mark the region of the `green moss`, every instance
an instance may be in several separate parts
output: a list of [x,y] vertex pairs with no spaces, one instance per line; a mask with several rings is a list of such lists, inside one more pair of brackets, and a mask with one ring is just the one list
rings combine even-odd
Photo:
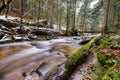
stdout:
[[[100,42],[100,47],[99,45],[97,50],[96,51],[98,59],[98,61],[101,65],[101,71],[103,71],[99,73],[99,75],[98,79],[95,80],[120,80],[119,74],[118,70],[120,69],[116,66],[119,66],[118,62],[119,64],[119,60],[117,58],[113,57],[112,56],[113,53],[109,53],[109,56],[107,52],[107,54],[101,51],[101,49],[98,48],[111,48],[110,47],[110,45],[113,43],[111,43],[113,39],[112,39],[108,37],[109,38],[103,38]],[[118,47],[118,45],[114,46],[117,47]]]
[[98,61],[103,65],[107,64],[106,63],[107,58],[104,54],[104,53],[98,50],[95,52],[97,53]]
[[118,70],[114,67],[109,67],[111,68],[104,69],[104,70],[100,75],[97,80],[120,80],[120,78],[118,74]]
[[75,61],[79,59],[88,53],[88,51],[90,47],[90,45],[86,44],[88,45],[85,45],[80,49],[73,54],[69,56],[71,57],[70,58]]
[[71,56],[70,54],[70,59],[74,60],[72,61],[77,61],[78,60],[84,56],[88,54],[88,52],[92,45],[95,41],[97,39],[98,39],[99,36],[94,37],[89,43],[88,43],[82,46],[84,47],[81,48],[73,54]]
[[[94,80],[120,80],[120,77],[118,73],[120,72],[118,71],[119,69],[120,68],[114,65],[111,67],[110,67],[106,65],[102,66],[103,65],[97,64],[100,62],[97,63],[91,68],[90,75]],[[115,63],[116,63],[116,62],[115,61]],[[93,75],[94,75],[94,76],[93,77]]]
[[99,73],[99,76],[97,80],[120,80],[120,78],[118,74],[119,73],[118,70],[119,70],[116,66],[114,67],[112,66],[117,65],[118,61],[114,59],[111,59],[104,55],[103,53],[99,52],[97,53],[98,59],[99,63],[100,61],[101,67],[102,72]]
[[112,42],[112,38],[106,37],[102,39],[99,41],[100,46],[98,47],[100,48],[104,48],[108,47],[111,43]]
[[67,79],[65,78],[70,76],[69,75],[72,70],[73,69],[74,69],[77,64],[78,61],[79,63],[79,60],[86,56],[88,53],[91,47],[94,43],[99,37],[100,36],[97,36],[95,37],[88,43],[84,45],[78,50],[74,53],[69,56],[69,60],[66,64],[66,71],[63,76],[64,79]]
[[112,80],[107,74],[101,79],[104,80]]

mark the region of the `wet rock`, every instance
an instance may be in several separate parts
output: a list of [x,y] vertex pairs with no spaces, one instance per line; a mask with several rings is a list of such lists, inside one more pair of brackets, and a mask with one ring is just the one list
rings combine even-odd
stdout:
[[52,46],[49,50],[50,54],[51,53],[53,52],[55,48],[53,47]]
[[79,43],[80,45],[84,45],[88,43],[90,40],[84,40]]
[[81,38],[75,38],[77,37],[73,38],[75,40],[81,40]]
[[36,39],[38,37],[34,34],[28,34],[28,38],[32,39]]
[[55,79],[58,80],[62,80],[61,76],[59,76]]
[[59,51],[57,54],[60,55]]
[[42,73],[38,68],[35,72],[40,76],[44,75]]
[[33,46],[36,46],[36,48],[43,48],[42,44],[38,43],[29,43]]

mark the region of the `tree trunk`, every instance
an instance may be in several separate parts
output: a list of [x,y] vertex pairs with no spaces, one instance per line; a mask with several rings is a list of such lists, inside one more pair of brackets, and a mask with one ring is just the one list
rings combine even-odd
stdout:
[[65,35],[68,36],[69,24],[69,1],[67,0],[67,26],[66,24],[67,28],[66,26],[66,31]]
[[4,0],[2,0],[3,2],[2,6],[0,8],[0,13],[1,15],[1,11],[7,7],[12,0],[8,0],[6,4]]
[[20,31],[22,31],[22,29],[23,17],[22,18],[23,14],[23,0],[21,0],[21,9],[20,14],[21,12],[20,16],[21,20],[20,21],[21,26],[20,27]]
[[50,28],[53,28],[53,18],[54,6],[54,0],[52,0],[51,3],[51,17],[50,24]]
[[6,13],[5,17],[7,18],[7,17],[9,10],[9,4],[8,4]]
[[72,33],[72,35],[74,35],[76,26],[76,8],[77,0],[74,0],[73,7],[74,9],[73,20]]
[[40,17],[43,18],[43,0],[41,0],[41,13]]
[[104,23],[105,21],[104,26],[103,34],[106,34],[108,31],[108,18],[109,10],[110,0],[105,0],[106,5],[104,6],[106,6],[105,9],[105,18]]
[[39,3],[38,8],[38,21],[39,23],[40,15],[40,9],[41,11],[40,6],[40,0],[37,2]]

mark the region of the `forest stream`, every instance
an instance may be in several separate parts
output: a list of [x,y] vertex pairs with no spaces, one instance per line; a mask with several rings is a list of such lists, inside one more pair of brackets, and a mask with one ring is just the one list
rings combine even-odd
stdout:
[[[46,41],[41,41],[23,42],[19,42],[7,44],[0,44],[0,80],[34,80],[44,80],[47,75],[49,75],[50,71],[51,71],[55,69],[61,65],[65,63],[65,61],[69,58],[67,58],[70,54],[71,53],[75,51],[81,47],[79,44],[82,40],[82,37],[66,37],[64,38],[54,39]],[[38,73],[34,73],[35,70],[38,70]]]

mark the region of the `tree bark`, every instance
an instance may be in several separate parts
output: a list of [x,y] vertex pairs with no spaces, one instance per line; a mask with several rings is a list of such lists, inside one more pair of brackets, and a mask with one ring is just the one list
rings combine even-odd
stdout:
[[8,4],[5,17],[7,18],[7,17],[9,10],[9,4]]
[[22,31],[22,29],[23,17],[22,18],[23,14],[23,0],[21,0],[21,9],[20,14],[21,12],[20,17],[21,18],[20,22],[21,26],[20,24],[20,31]]
[[37,2],[39,3],[38,7],[39,5],[38,10],[38,21],[39,23],[40,15],[40,9],[41,11],[40,6],[40,0]]
[[104,23],[105,21],[104,26],[103,34],[106,34],[108,31],[108,22],[109,10],[110,0],[105,0],[105,4],[106,2],[105,7],[106,5],[105,10],[105,16]]
[[67,0],[67,23],[66,27],[67,25],[65,35],[68,36],[69,24],[69,0]]
[[50,24],[50,28],[53,28],[53,19],[54,7],[54,1],[55,0],[51,1],[51,17]]
[[3,3],[1,7],[0,8],[0,13],[1,15],[1,11],[7,7],[12,0],[8,0],[6,4],[5,5],[5,1],[3,0]]
[[76,8],[77,0],[74,0],[73,6],[74,8],[73,20],[73,24],[72,28],[71,32],[72,30],[72,34],[73,36],[75,32],[76,22]]

